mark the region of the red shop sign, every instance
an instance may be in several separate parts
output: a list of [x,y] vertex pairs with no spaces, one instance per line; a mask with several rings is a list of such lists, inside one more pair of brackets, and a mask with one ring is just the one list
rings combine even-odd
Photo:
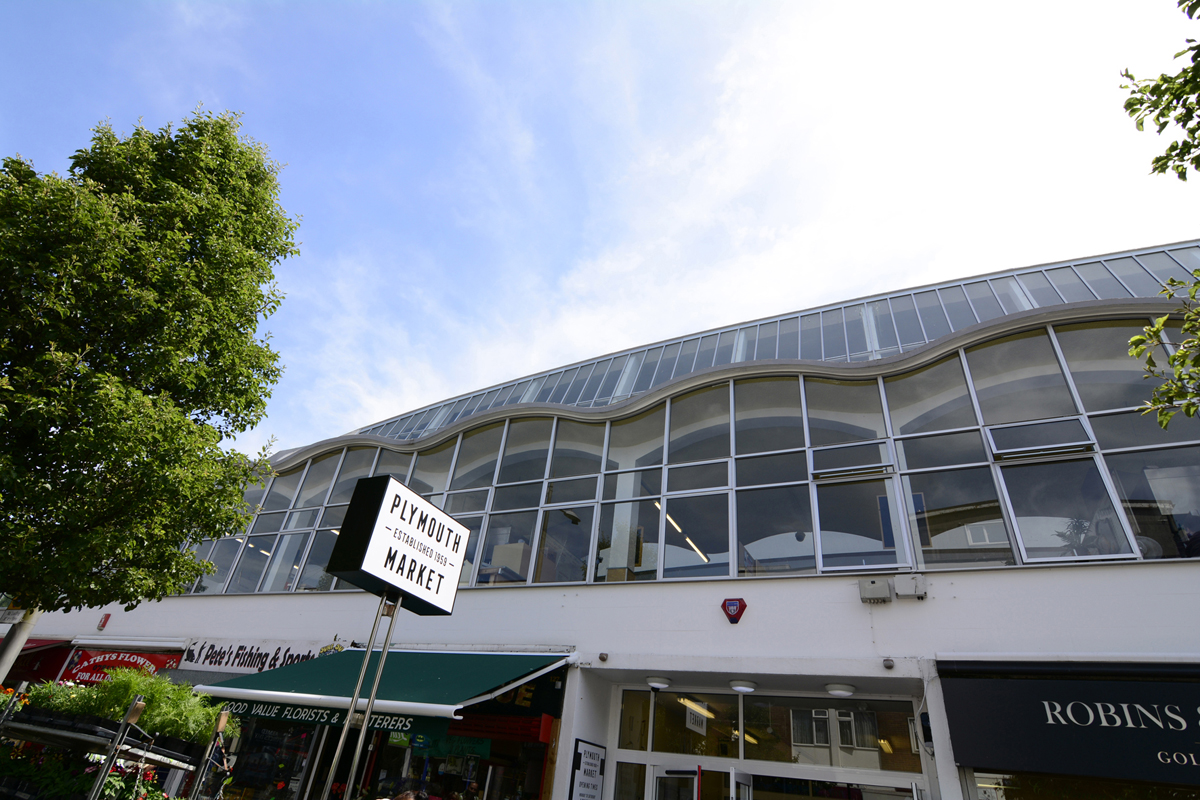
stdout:
[[119,667],[141,669],[153,674],[162,669],[177,669],[181,658],[181,654],[157,653],[142,653],[107,651],[76,650],[71,656],[62,674],[61,680],[82,683],[97,683],[108,679],[106,669]]

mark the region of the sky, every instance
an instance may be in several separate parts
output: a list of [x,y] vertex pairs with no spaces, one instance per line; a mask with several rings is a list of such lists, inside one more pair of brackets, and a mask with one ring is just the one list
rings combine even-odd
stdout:
[[281,205],[300,219],[300,254],[275,269],[285,302],[261,327],[286,366],[261,424],[236,439],[238,450],[288,449],[342,434],[426,404],[603,353],[722,325],[968,275],[1196,238],[1200,182],[1149,175],[1149,162],[1168,142],[1150,131],[1139,133],[1123,111],[1122,68],[1142,77],[1178,69],[1171,57],[1200,32],[1169,0],[1011,0],[1002,4],[950,0],[630,1],[502,0],[439,2],[221,2],[0,0],[0,155],[26,157],[39,172],[64,171],[95,125],[107,119],[118,132],[178,122],[198,108],[240,111],[245,135],[265,144],[281,165]]

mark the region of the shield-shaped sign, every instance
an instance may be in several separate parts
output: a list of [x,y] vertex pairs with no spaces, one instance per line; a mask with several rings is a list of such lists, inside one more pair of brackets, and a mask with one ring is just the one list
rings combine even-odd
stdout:
[[734,624],[738,623],[747,606],[745,600],[741,598],[727,598],[722,602],[722,607],[730,623]]

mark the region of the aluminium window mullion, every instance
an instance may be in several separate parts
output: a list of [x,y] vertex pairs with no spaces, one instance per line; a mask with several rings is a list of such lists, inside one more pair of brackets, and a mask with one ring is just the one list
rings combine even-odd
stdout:
[[729,571],[727,577],[737,578],[739,573],[738,565],[740,561],[737,546],[738,537],[737,524],[734,461],[736,451],[736,417],[735,382],[731,379],[727,382],[730,413],[728,417],[730,444],[730,454],[724,460],[726,468],[727,518],[729,556]]
[[1093,298],[1103,300],[1099,292],[1083,277],[1082,273],[1078,270],[1074,264],[1069,264],[1065,267],[1070,270],[1081,282],[1093,296]]
[[970,369],[969,362],[965,352],[965,348],[959,346],[956,350],[959,360],[960,366],[963,371],[968,393],[976,419],[977,426],[982,426],[984,422],[981,406],[978,399],[974,382]]
[[663,456],[658,504],[660,509],[656,551],[656,581],[662,581],[664,576],[665,552],[665,535],[667,511],[666,489],[669,470],[671,419],[674,397],[668,397],[664,405]]
[[[1096,261],[1127,291],[1132,298],[1137,298],[1142,296],[1129,287],[1116,271],[1110,268],[1102,258]],[[1133,260],[1141,267],[1140,263],[1135,259]],[[1154,277],[1147,269],[1147,273]]]
[[893,484],[896,494],[897,516],[905,544],[908,565],[911,570],[917,568],[919,543],[912,540],[913,532],[909,526],[908,504],[904,489],[903,481],[899,479],[899,463],[890,416],[890,408],[888,404],[885,383],[881,375],[876,378],[881,400],[885,430],[885,444],[892,468]]
[[328,486],[324,494],[321,502],[316,505],[323,507],[327,504],[332,491],[337,482],[337,479],[340,475],[342,467],[348,454],[350,448],[348,446],[343,448],[338,460],[338,463]]

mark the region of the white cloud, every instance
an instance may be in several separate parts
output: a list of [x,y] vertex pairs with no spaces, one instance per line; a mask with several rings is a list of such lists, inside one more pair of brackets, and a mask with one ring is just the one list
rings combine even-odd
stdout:
[[[445,397],[608,351],[738,321],[964,275],[1195,236],[1193,188],[1166,177],[1147,177],[1149,159],[1164,143],[1136,131],[1121,109],[1120,68],[1149,73],[1170,67],[1169,58],[1187,34],[1186,20],[1173,9],[1152,11],[1118,2],[1014,2],[1001,7],[944,2],[847,4],[832,2],[594,8],[573,18],[568,41],[525,42],[554,56],[550,70],[481,56],[509,31],[462,19],[463,7],[432,6],[427,37],[470,95],[478,134],[458,176],[477,197],[464,224],[496,238],[498,276],[478,295],[468,285],[455,292],[467,311],[429,295],[420,315],[380,320],[377,304],[358,300],[378,285],[379,256],[339,256],[343,275],[306,372],[321,378],[288,402],[306,407],[306,425],[292,428],[284,447],[330,435]],[[520,259],[549,245],[537,239],[514,245],[512,227],[525,234],[562,221],[541,184],[558,171],[572,171],[585,187],[578,214],[579,242],[555,271]],[[692,49],[675,39],[658,52],[644,47],[667,21],[700,32]],[[560,161],[548,144],[555,135],[568,135],[577,162]]]

